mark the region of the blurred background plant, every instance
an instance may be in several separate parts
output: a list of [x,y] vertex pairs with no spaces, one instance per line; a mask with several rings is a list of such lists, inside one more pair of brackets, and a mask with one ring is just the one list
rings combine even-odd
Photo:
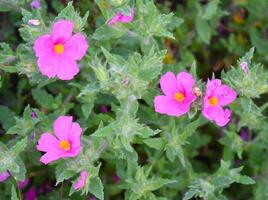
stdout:
[[[52,199],[133,199],[234,199],[238,200],[251,199],[268,199],[268,164],[268,125],[267,121],[268,93],[267,55],[268,47],[267,23],[268,19],[268,0],[163,0],[154,1],[130,0],[74,0],[72,4],[65,0],[41,0],[39,6],[28,0],[0,0],[0,160],[3,164],[0,168],[0,172],[8,170],[13,176],[0,185],[1,198]],[[153,97],[158,94],[159,76],[168,71],[179,72],[185,69],[193,73],[200,88],[205,87],[198,79],[205,81],[213,76],[219,78],[238,92],[239,98],[230,106],[234,113],[231,124],[224,128],[218,127],[196,114],[199,110],[192,110],[188,116],[176,118],[156,114],[153,109]],[[65,18],[75,22],[75,31],[82,31],[88,38],[90,46],[87,55],[80,64],[81,71],[78,78],[68,83],[43,77],[37,69],[32,44],[36,37],[49,31],[52,23],[59,18]],[[35,145],[41,133],[51,129],[52,122],[61,114],[73,115],[85,130],[83,138],[84,150],[78,159],[59,161],[55,165],[45,166],[39,162],[40,153],[36,151]],[[68,180],[78,174],[85,165],[90,174],[90,181],[81,193],[70,191],[74,179]],[[118,10],[128,15],[132,6],[136,9],[133,23],[119,24],[111,28],[105,24]],[[29,180],[26,186],[22,188],[16,186],[25,179]],[[240,65],[247,63],[248,73]]]

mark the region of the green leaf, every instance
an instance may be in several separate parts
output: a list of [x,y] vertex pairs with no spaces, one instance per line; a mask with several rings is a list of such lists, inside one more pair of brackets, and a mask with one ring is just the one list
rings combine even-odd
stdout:
[[149,139],[143,140],[144,143],[150,147],[158,150],[163,150],[165,146],[165,140],[162,138],[151,138]]
[[15,124],[14,114],[12,112],[8,107],[0,105],[0,123],[1,123],[3,127],[6,131]]
[[34,19],[34,17],[32,13],[27,10],[23,8],[21,10],[22,17],[23,15],[22,19],[23,23],[28,24],[28,22],[30,19]]
[[89,102],[91,103],[86,103],[81,106],[82,111],[85,118],[87,119],[89,116],[94,106],[94,102]]
[[28,139],[26,136],[25,138],[24,138],[19,141],[12,147],[10,151],[12,155],[12,156],[16,157],[23,151],[24,151],[27,145]]
[[232,131],[225,131],[225,133],[224,137],[219,141],[226,146],[224,147],[230,149],[236,153],[240,160],[241,159],[242,159],[243,146],[243,142],[240,137],[236,132]]
[[207,21],[203,20],[199,17],[197,17],[196,22],[196,27],[198,36],[200,39],[202,41],[207,44],[211,43],[210,42],[211,36],[212,36],[212,32],[211,27]]
[[33,89],[32,92],[33,97],[38,104],[43,107],[47,109],[53,110],[57,108],[61,105],[61,95],[60,95],[55,98],[44,89],[35,88],[37,89]]
[[122,137],[121,135],[120,140],[125,149],[130,152],[133,152],[134,150],[130,143],[130,141],[128,140],[129,139],[123,136]]
[[11,200],[19,200],[17,194],[16,190],[14,186],[15,185],[12,185],[11,190]]
[[99,199],[102,200],[104,199],[104,194],[103,189],[104,189],[100,178],[99,177],[95,177],[97,178],[90,179],[89,187],[89,191],[95,196]]
[[220,0],[211,0],[206,7],[203,16],[202,14],[202,19],[207,20],[209,20],[213,18],[218,12],[218,5],[220,2]]
[[242,183],[240,184],[249,185],[257,183],[253,180],[253,179],[249,177],[244,175],[240,175],[236,180],[237,183]]
[[184,195],[183,200],[189,200],[193,198],[193,197],[198,195],[199,190],[197,189],[191,189],[187,191]]
[[105,127],[100,127],[91,135],[94,137],[103,137],[105,138],[109,136],[113,136],[112,135],[114,131],[114,125],[116,124],[112,123],[107,126]]
[[88,15],[89,17],[89,12],[86,12],[86,13],[82,19],[79,14],[74,8],[72,4],[72,0],[71,2],[69,2],[67,6],[62,10],[61,11],[58,15],[55,20],[64,19],[70,20],[70,21],[74,22],[74,31],[77,32],[82,32],[84,28],[85,24],[86,26]]
[[12,66],[12,65],[17,59],[17,58],[14,53],[9,44],[4,43],[0,43],[0,69],[4,71],[9,73],[13,73],[17,71],[15,66]]
[[126,30],[124,29],[115,29],[109,28],[106,24],[104,25],[103,25],[97,28],[94,33],[92,37],[92,39],[101,41],[110,40],[113,38],[119,38],[123,36],[126,32]]
[[165,14],[160,14],[155,5],[153,1],[146,1],[138,0],[137,5],[139,12],[137,19],[137,23],[136,21],[137,26],[134,27],[136,32],[137,32],[141,35],[146,38],[149,38],[154,36],[159,37],[165,37],[174,38],[173,34],[169,31],[167,27],[172,23],[173,17],[173,13]]

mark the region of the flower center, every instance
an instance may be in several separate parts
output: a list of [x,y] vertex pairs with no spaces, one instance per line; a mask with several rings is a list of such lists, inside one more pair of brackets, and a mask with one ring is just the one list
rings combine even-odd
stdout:
[[185,98],[184,94],[180,92],[176,92],[174,96],[175,100],[179,102],[182,102]]
[[218,98],[216,97],[212,97],[208,99],[208,101],[210,105],[215,107],[216,106],[218,105]]
[[60,144],[59,145],[62,150],[66,151],[70,150],[71,146],[69,142],[70,141],[64,140],[60,141]]
[[54,45],[54,52],[57,54],[62,54],[64,51],[64,46],[61,44],[58,44]]

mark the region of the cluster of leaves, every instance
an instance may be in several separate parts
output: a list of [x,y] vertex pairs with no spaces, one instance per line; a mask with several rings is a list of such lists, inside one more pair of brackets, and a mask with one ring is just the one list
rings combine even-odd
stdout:
[[[267,70],[261,63],[267,64],[267,42],[265,38],[265,24],[267,17],[265,11],[268,7],[266,0],[228,2],[217,0],[204,1],[189,0],[185,3],[175,3],[174,14],[170,12],[170,3],[156,5],[153,0],[97,0],[90,2],[83,0],[65,5],[55,1],[41,1],[42,7],[36,10],[30,10],[29,1],[12,1],[0,1],[0,12],[22,16],[22,20],[8,15],[19,24],[17,40],[13,45],[11,36],[4,36],[5,43],[0,44],[0,165],[0,173],[9,171],[12,177],[0,185],[0,193],[6,198],[16,199],[19,194],[26,192],[29,187],[22,191],[15,189],[16,182],[23,181],[27,176],[35,189],[47,183],[53,183],[53,191],[49,193],[39,193],[40,198],[49,199],[67,198],[74,199],[87,199],[94,196],[99,199],[163,200],[168,199],[192,199],[196,198],[211,199],[245,199],[249,197],[256,200],[267,198],[267,148],[268,138],[267,109],[268,75]],[[221,77],[222,81],[238,92],[238,99],[230,106],[234,114],[229,126],[220,129],[210,123],[200,115],[195,107],[185,116],[178,118],[165,116],[155,113],[153,106],[154,96],[160,93],[158,87],[160,75],[169,70],[176,72],[187,69],[194,75],[198,87],[203,88],[201,78],[211,78],[212,72]],[[87,37],[90,47],[87,54],[79,64],[80,72],[76,78],[68,82],[52,79],[48,79],[39,73],[32,45],[37,37],[49,32],[53,23],[59,19],[68,19],[75,23],[75,32],[83,32]],[[84,130],[82,141],[83,149],[78,157],[60,160],[48,166],[42,165],[39,161],[41,155],[36,149],[35,144],[43,132],[52,132],[53,121],[60,115],[73,115]],[[134,21],[127,24],[118,23],[110,28],[106,22],[119,11],[129,16],[132,7],[135,11]],[[80,192],[74,191],[72,184],[78,180],[80,172],[84,170],[88,172],[86,184]],[[240,65],[244,62],[248,63],[249,73],[245,74]],[[31,19],[40,20],[40,25],[34,26],[27,23]],[[106,112],[100,112],[101,106],[106,106]],[[253,60],[254,49],[250,46],[255,46],[257,51]]]

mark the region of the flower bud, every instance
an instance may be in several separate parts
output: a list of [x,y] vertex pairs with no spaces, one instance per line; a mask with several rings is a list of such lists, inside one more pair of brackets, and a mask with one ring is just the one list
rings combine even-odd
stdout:
[[194,87],[194,94],[198,97],[202,96],[202,92],[200,88],[196,87]]

